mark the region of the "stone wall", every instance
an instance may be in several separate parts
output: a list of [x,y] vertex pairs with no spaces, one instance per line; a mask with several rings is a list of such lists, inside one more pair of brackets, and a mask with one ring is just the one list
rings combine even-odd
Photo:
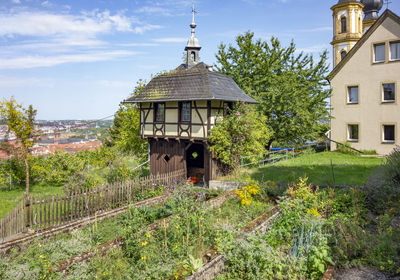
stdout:
[[228,191],[234,190],[244,184],[244,182],[223,181],[214,180],[210,180],[212,181],[209,181],[209,188],[212,189]]

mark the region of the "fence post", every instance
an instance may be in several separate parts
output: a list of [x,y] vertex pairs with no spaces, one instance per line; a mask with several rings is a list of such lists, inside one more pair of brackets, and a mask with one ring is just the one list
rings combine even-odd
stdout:
[[286,148],[286,160],[288,160],[288,150]]
[[27,232],[28,231],[30,226],[30,202],[29,195],[27,194],[24,195],[25,205],[25,212],[26,222],[25,226]]
[[294,146],[292,150],[293,154],[293,159],[295,156],[295,150]]

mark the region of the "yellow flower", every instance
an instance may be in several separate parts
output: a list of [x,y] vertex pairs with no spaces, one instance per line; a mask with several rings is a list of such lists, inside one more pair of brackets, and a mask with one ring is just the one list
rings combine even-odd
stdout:
[[149,243],[147,241],[143,241],[145,242],[141,241],[141,246],[145,246]]
[[146,260],[146,256],[142,256],[141,259],[142,260]]
[[317,217],[322,217],[319,213],[317,209],[315,208],[311,208],[313,209],[308,209],[307,212],[311,214],[312,214]]
[[150,233],[146,233],[146,237],[149,238],[151,237]]

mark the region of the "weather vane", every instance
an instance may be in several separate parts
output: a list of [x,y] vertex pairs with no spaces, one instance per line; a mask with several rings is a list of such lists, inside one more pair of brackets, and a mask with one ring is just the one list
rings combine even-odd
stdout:
[[387,6],[387,9],[389,9],[389,6],[392,2],[389,0],[384,0],[384,4],[388,5]]
[[193,15],[197,13],[197,11],[195,9],[195,5],[193,0],[192,2],[192,11]]

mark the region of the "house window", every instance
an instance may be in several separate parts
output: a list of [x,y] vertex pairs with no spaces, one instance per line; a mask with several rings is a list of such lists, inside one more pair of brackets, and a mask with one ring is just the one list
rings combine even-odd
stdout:
[[375,45],[374,46],[374,62],[384,62],[386,58],[385,48],[385,44],[377,44]]
[[395,141],[395,125],[383,125],[383,142],[386,143],[394,143]]
[[395,102],[395,83],[388,83],[382,85],[382,101],[385,102]]
[[390,43],[390,59],[393,60],[400,60],[400,42],[394,42]]
[[359,138],[359,128],[358,124],[349,124],[348,127],[348,141],[354,142],[358,142]]
[[358,104],[359,100],[359,90],[358,86],[352,86],[348,87],[348,103],[351,104]]
[[341,33],[346,33],[347,31],[347,21],[346,17],[342,17],[341,20]]
[[345,57],[347,53],[347,52],[343,50],[341,53],[341,59],[342,61]]
[[163,103],[156,103],[154,104],[155,116],[155,122],[164,122],[165,118],[165,104]]
[[190,122],[191,118],[191,102],[181,102],[180,105],[180,121],[183,122]]

